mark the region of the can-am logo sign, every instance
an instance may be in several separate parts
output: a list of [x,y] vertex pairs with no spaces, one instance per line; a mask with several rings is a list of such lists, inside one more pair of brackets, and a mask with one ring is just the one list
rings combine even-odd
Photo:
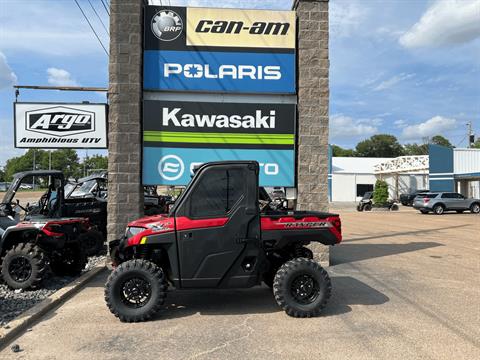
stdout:
[[28,112],[26,112],[26,130],[54,136],[61,137],[90,132],[95,130],[95,113],[61,106]]

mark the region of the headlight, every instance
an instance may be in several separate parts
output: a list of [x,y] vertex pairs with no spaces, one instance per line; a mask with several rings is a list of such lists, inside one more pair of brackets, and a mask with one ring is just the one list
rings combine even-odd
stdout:
[[141,232],[146,230],[146,228],[140,227],[127,227],[125,235],[126,238],[128,239],[140,233]]

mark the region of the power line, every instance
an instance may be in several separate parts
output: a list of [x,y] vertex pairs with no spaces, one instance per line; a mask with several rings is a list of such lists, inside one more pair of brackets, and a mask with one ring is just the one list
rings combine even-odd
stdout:
[[104,0],[101,0],[101,2],[104,8],[108,15],[110,15],[110,13],[106,4],[105,5],[106,0],[105,1],[104,3]]
[[108,36],[109,34],[109,32],[106,27],[101,18],[92,4],[90,0],[88,0],[89,3],[92,9],[96,15],[103,27],[107,34]]
[[89,25],[95,36],[104,50],[107,55],[108,57],[109,55],[109,54],[102,42],[100,38],[94,28],[86,15],[80,5],[77,0],[74,0],[84,17],[87,22]]

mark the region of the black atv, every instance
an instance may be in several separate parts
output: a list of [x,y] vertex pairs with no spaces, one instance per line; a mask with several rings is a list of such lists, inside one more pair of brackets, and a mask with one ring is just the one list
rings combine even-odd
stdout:
[[124,237],[109,244],[113,264],[116,268],[107,280],[105,291],[105,298],[110,311],[122,321],[134,322],[147,320],[157,313],[164,303],[168,286],[173,286],[177,289],[212,288],[247,288],[263,283],[272,288],[276,302],[288,315],[296,317],[309,317],[318,315],[325,307],[331,294],[331,281],[326,271],[314,260],[312,251],[305,246],[312,242],[319,242],[325,245],[335,245],[341,242],[341,222],[338,215],[312,211],[276,211],[268,206],[263,206],[265,212],[259,207],[259,189],[258,185],[259,163],[252,161],[232,161],[203,164],[195,173],[194,177],[175,203],[169,214],[147,217],[132,222],[128,225]]
[[[1,277],[10,288],[17,289],[37,288],[44,278],[48,276],[49,270],[62,275],[75,275],[80,273],[86,265],[87,260],[85,248],[95,234],[87,219],[69,217],[65,215],[64,196],[64,178],[61,171],[40,171],[21,172],[16,174],[0,205],[0,269]],[[17,201],[13,200],[24,179],[36,178],[38,182],[44,178],[42,186],[47,187],[46,191],[35,206],[28,204],[24,207]],[[20,220],[22,211],[24,215],[24,221]]]

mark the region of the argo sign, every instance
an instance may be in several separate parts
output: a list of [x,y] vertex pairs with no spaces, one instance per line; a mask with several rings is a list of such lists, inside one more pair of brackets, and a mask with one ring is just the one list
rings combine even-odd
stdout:
[[15,146],[19,148],[107,148],[106,122],[106,105],[102,104],[68,104],[24,103],[14,102],[15,124]]

